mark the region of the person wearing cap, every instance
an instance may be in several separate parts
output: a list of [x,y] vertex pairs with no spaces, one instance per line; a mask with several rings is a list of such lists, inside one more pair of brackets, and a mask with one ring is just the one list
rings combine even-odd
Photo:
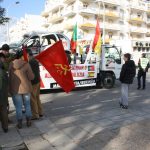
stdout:
[[[2,64],[4,64],[4,68],[7,73],[8,73],[8,70],[10,62],[14,60],[15,59],[14,56],[9,53],[10,48],[8,44],[3,44],[1,48],[1,52],[5,55],[5,62]],[[9,112],[9,102],[8,100],[7,108],[8,114]],[[9,118],[8,120],[10,124],[12,122]],[[7,91],[8,91],[8,90],[7,89]]]
[[138,74],[138,78],[137,76],[138,80],[138,89],[137,87],[138,90],[141,89],[141,76],[143,80],[143,85],[142,89],[144,90],[146,86],[146,72],[148,72],[149,66],[149,59],[145,57],[147,56],[144,54],[141,55],[143,56],[139,59],[138,66],[139,67]]
[[31,81],[32,85],[31,100],[31,104],[32,116],[32,120],[36,120],[43,116],[43,110],[40,98],[40,73],[39,64],[37,60],[33,57],[33,54],[31,50],[29,51],[28,52],[28,57],[29,63],[34,74],[35,78]]
[[22,127],[22,121],[23,117],[22,110],[23,100],[24,102],[25,107],[26,113],[25,111],[26,119],[26,123],[29,128],[31,125],[31,117],[32,117],[30,101],[32,89],[31,80],[35,79],[34,78],[34,75],[30,66],[28,62],[24,61],[23,54],[23,52],[22,51],[18,51],[16,55],[16,59],[10,63],[9,70],[9,85],[10,93],[12,96],[13,101],[16,109],[16,115],[18,123],[17,126],[20,130]]
[[5,133],[8,132],[8,115],[7,111],[8,97],[8,76],[4,68],[5,56],[3,53],[0,53],[0,119],[2,128]]
[[4,44],[3,46],[2,44],[1,51],[5,56],[6,58],[6,60],[4,64],[5,70],[8,71],[9,65],[9,64],[11,61],[10,57],[9,50],[10,49],[8,44]]

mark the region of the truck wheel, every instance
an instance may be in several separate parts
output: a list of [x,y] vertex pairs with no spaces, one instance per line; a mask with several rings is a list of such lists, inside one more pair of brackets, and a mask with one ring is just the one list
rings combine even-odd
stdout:
[[103,79],[103,86],[108,89],[112,88],[113,87],[115,83],[115,79],[113,75],[114,74],[108,73],[106,73]]

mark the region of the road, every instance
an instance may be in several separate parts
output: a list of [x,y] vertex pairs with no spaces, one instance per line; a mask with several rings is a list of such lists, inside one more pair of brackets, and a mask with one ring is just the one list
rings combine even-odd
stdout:
[[[33,122],[32,128],[26,128],[24,124],[24,129],[18,130],[16,129],[14,124],[10,126],[10,132],[5,136],[0,130],[0,144],[5,144],[9,148],[8,142],[14,145],[23,142],[29,149],[34,150],[121,150],[132,150],[136,149],[141,150],[149,150],[150,144],[149,146],[150,137],[149,133],[150,129],[150,91],[150,75],[148,75],[147,82],[147,86],[146,90],[137,90],[136,79],[134,84],[130,86],[129,103],[129,110],[124,110],[120,108],[118,103],[120,96],[120,90],[121,84],[117,81],[114,88],[109,90],[105,89],[97,89],[93,87],[75,90],[68,94],[61,92],[56,92],[51,91],[41,95],[41,99],[44,109],[45,118]],[[10,117],[15,123],[15,114],[13,105],[11,105],[12,114],[11,112]],[[4,141],[2,137],[6,137]],[[12,139],[13,136],[17,139]]]

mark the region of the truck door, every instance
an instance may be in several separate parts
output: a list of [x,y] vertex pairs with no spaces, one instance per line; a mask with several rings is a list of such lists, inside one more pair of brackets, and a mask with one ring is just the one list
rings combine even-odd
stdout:
[[122,65],[121,56],[121,50],[118,48],[114,46],[105,46],[104,45],[103,50],[102,54],[103,52],[102,58],[103,56],[102,61],[102,70],[105,71],[110,71],[114,73],[116,78],[118,79],[119,77]]

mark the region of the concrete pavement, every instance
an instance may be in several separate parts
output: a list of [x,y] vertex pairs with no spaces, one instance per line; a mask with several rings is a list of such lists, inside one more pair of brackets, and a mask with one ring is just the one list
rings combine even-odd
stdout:
[[23,129],[19,130],[15,129],[15,114],[13,104],[11,107],[12,112],[10,116],[14,123],[10,125],[9,133],[5,134],[0,130],[0,144],[3,149],[16,150],[22,149],[39,150],[135,150],[150,150],[150,104],[149,93],[150,85],[148,82],[146,91],[139,90],[141,91],[136,91],[136,83],[130,87],[130,93],[129,110],[123,110],[118,106],[118,102],[120,95],[120,85],[121,84],[117,83],[115,88],[110,90],[89,88],[90,89],[74,91],[69,94],[66,94],[62,92],[58,93],[42,94],[41,97],[45,112],[45,117],[37,121],[34,121],[31,128],[24,127]]

